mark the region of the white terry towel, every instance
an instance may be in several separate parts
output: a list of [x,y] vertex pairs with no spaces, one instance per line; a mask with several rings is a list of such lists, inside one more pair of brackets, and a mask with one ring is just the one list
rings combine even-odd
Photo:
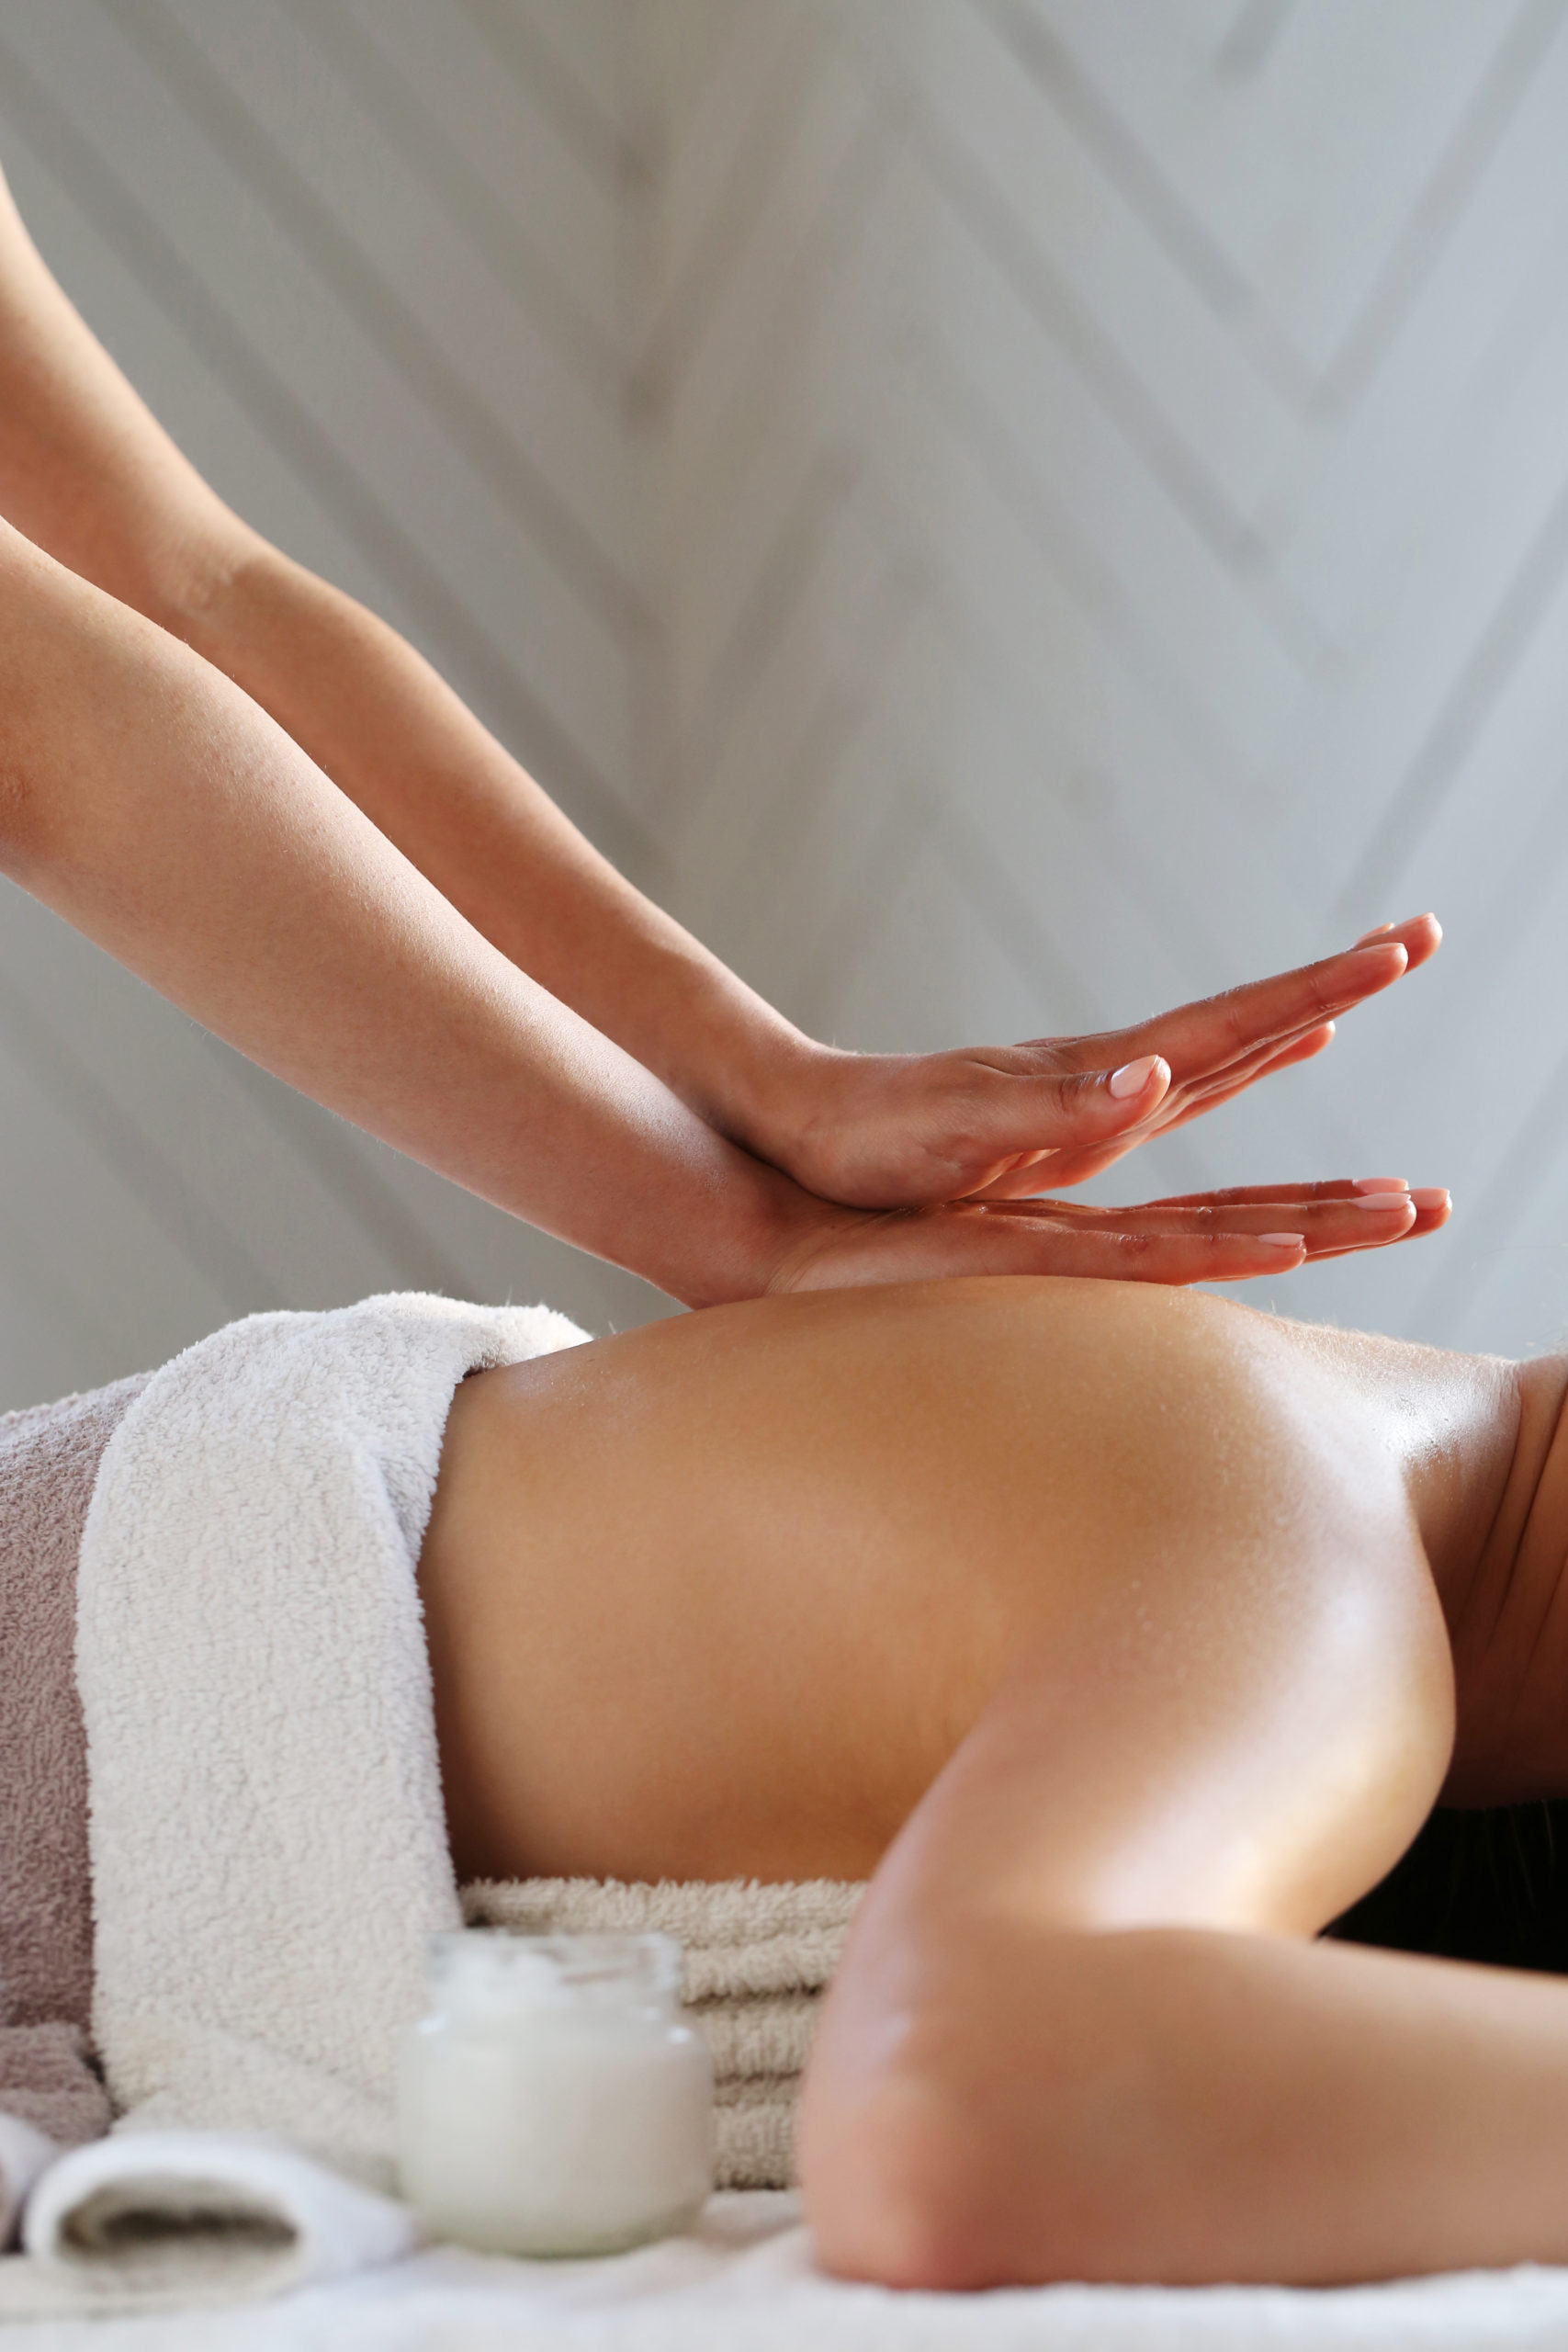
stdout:
[[164,1366],[131,1406],[104,1456],[82,1544],[76,1660],[88,1742],[96,1941],[95,2035],[122,2128],[176,2125],[277,2133],[377,2188],[391,2183],[395,2050],[400,2028],[423,2012],[426,1937],[462,1924],[445,1826],[426,1653],[414,1578],[453,1390],[470,1370],[528,1359],[581,1342],[586,1334],[545,1307],[490,1309],[413,1295],[382,1296],[331,1314],[264,1314],[230,1326]]
[[331,2279],[398,2258],[418,2244],[418,2231],[409,2209],[308,2159],[284,2143],[265,2136],[206,2131],[150,2130],[86,2143],[62,2157],[45,2173],[28,2203],[24,2237],[28,2262],[0,2264],[0,2320],[141,2312],[267,2295]]

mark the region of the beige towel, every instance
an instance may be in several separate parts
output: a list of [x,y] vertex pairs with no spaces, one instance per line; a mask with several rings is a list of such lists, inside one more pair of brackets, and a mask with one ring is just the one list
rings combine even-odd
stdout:
[[536,1934],[660,1931],[678,1937],[685,1949],[685,2000],[706,2032],[714,2054],[717,2114],[717,2185],[724,2188],[782,2188],[794,2183],[794,2113],[821,1997],[837,1964],[863,1885],[835,1882],[630,1884],[613,1881],[537,1879],[514,1883],[479,1883],[462,1890],[466,1922]]
[[85,1742],[74,1674],[76,1569],[82,1532],[102,1453],[149,1375],[139,1375],[102,1390],[0,1418],[0,2114],[17,2118],[64,2147],[107,2129],[107,2095],[85,2055],[92,1992],[92,1921],[88,1860]]

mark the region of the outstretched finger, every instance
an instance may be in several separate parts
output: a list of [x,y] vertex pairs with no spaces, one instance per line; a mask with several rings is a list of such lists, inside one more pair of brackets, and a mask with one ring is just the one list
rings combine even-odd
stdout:
[[1212,1200],[1175,1204],[1140,1204],[1133,1207],[1100,1208],[1053,1200],[1036,1204],[1041,1213],[1075,1229],[1179,1235],[1195,1238],[1206,1235],[1247,1236],[1289,1229],[1301,1233],[1310,1256],[1337,1255],[1348,1250],[1382,1247],[1405,1237],[1418,1214],[1408,1193],[1402,1188],[1393,1192],[1348,1193],[1309,1199],[1245,1198],[1219,1203]]
[[[1412,1240],[1423,1238],[1441,1228],[1449,1220],[1451,1211],[1451,1197],[1445,1188],[1417,1188],[1409,1195],[1416,1211],[1415,1220],[1399,1238]],[[1342,1249],[1329,1249],[1314,1254],[1324,1259],[1346,1253]]]
[[1079,1051],[1092,1051],[1097,1060],[1150,1051],[1164,1053],[1178,1085],[1221,1070],[1264,1046],[1281,1046],[1332,1020],[1392,984],[1416,961],[1427,961],[1442,936],[1434,918],[1424,916],[1325,959],[1189,1004],[1109,1039],[1083,1039]]
[[1163,1052],[1179,1084],[1223,1070],[1263,1046],[1277,1046],[1339,1016],[1400,978],[1407,968],[1407,952],[1396,939],[1352,949],[1287,975],[1248,985],[1173,1012],[1130,1033],[1124,1042],[1129,1049]]
[[1362,1196],[1410,1194],[1410,1187],[1400,1178],[1380,1176],[1363,1178],[1297,1182],[1264,1186],[1242,1186],[1177,1196],[1166,1196],[1139,1205],[1143,1208],[1206,1208],[1220,1209],[1258,1204],[1304,1204],[1322,1202],[1341,1202]]
[[1375,926],[1353,943],[1357,946],[1395,938],[1404,945],[1409,959],[1407,969],[1414,970],[1429,960],[1441,944],[1443,934],[1441,925],[1435,914],[1428,912],[1398,923],[1385,923]]

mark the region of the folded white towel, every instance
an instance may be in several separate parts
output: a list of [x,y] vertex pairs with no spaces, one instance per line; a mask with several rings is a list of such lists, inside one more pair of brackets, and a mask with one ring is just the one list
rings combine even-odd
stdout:
[[410,2210],[305,2158],[283,2143],[255,2134],[150,2130],[115,2134],[64,2154],[46,2171],[29,2198],[23,2232],[27,2260],[0,2264],[0,2319],[81,2312],[133,2312],[269,2295],[398,2259],[419,2241]]

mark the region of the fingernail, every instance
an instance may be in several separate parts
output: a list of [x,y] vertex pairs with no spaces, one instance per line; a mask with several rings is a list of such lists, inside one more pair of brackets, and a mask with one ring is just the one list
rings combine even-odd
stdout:
[[1376,1212],[1404,1211],[1410,1206],[1411,1196],[1404,1189],[1393,1193],[1386,1191],[1363,1195],[1353,1200],[1347,1204]]
[[1354,944],[1358,945],[1363,944],[1393,931],[1396,926],[1390,921],[1374,926],[1362,933]]
[[1402,942],[1395,940],[1383,940],[1359,943],[1347,953],[1347,961],[1375,956],[1383,959],[1397,955],[1404,963],[1408,963],[1408,955]]
[[1304,1236],[1299,1233],[1288,1233],[1282,1232],[1263,1234],[1257,1237],[1259,1242],[1266,1246],[1294,1249],[1304,1247]]
[[1154,1074],[1162,1065],[1162,1057],[1151,1054],[1117,1069],[1109,1079],[1109,1092],[1118,1100],[1130,1099],[1142,1092],[1149,1083]]
[[1372,1177],[1355,1181],[1353,1188],[1358,1194],[1373,1194],[1409,1192],[1409,1186],[1405,1180],[1385,1177]]
[[1413,1189],[1410,1198],[1418,1210],[1428,1210],[1449,1205],[1450,1202],[1450,1194],[1446,1188],[1428,1187]]

